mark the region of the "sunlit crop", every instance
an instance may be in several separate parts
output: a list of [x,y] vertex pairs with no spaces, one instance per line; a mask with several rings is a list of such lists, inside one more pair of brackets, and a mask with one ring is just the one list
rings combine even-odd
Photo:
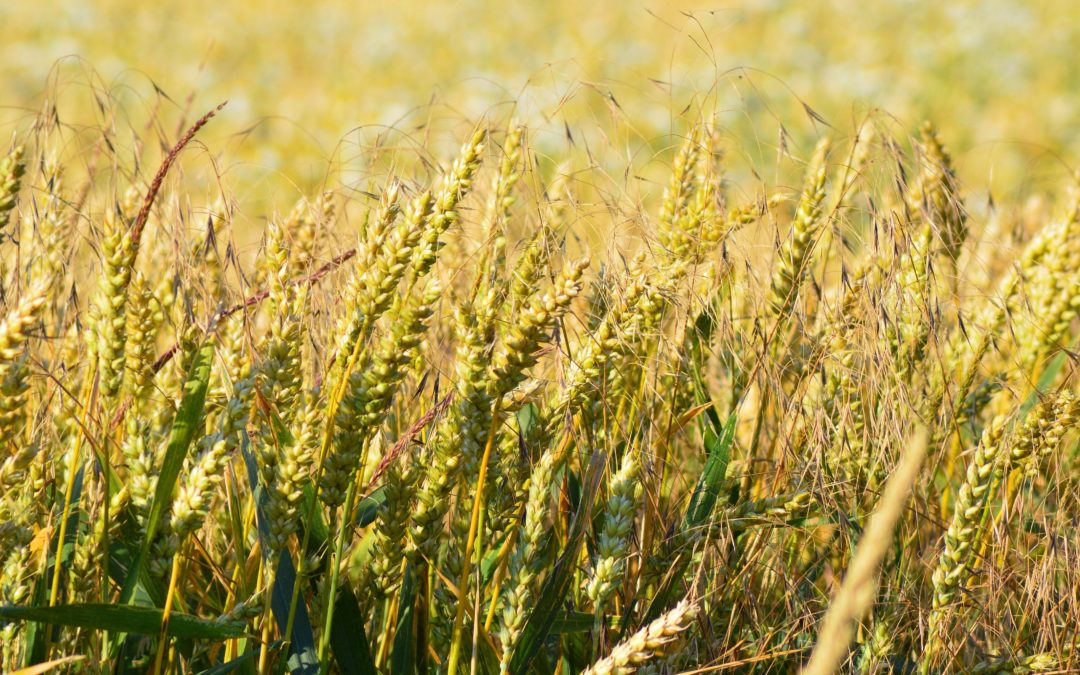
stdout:
[[[0,662],[3,672],[388,673],[1071,672],[1080,667],[1079,467],[1075,362],[1080,306],[1080,186],[1071,170],[1074,64],[1059,52],[1080,28],[1054,23],[1064,4],[759,4],[725,10],[465,4],[409,19],[405,8],[201,3],[160,8],[115,1],[88,7],[4,9],[17,26],[4,69],[8,140],[0,153]],[[74,29],[103,23],[125,26],[108,44]]]

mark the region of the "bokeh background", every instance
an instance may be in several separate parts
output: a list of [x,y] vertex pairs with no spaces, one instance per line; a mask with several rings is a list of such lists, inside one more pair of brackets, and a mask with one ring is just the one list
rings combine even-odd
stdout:
[[239,201],[288,200],[326,183],[361,183],[380,147],[415,148],[419,155],[457,144],[454,134],[439,133],[483,118],[498,121],[517,116],[534,127],[532,141],[540,156],[560,154],[568,142],[586,144],[595,163],[643,175],[684,126],[682,119],[703,109],[717,112],[733,151],[733,171],[756,172],[762,181],[783,182],[785,153],[804,158],[819,133],[849,136],[868,113],[878,109],[900,135],[912,132],[923,118],[936,120],[970,188],[1014,197],[1064,183],[1079,151],[1080,6],[1072,0],[874,0],[675,0],[549,0],[545,2],[294,0],[100,0],[88,1],[24,0],[0,3],[4,58],[0,59],[1,121],[9,131],[24,126],[52,102],[77,147],[103,128],[150,131],[164,139],[176,139],[174,128],[227,98],[227,111],[199,136],[240,190]]

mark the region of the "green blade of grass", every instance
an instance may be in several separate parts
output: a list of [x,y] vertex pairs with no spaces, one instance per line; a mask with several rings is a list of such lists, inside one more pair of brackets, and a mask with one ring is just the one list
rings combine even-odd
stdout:
[[259,653],[255,650],[250,650],[238,657],[229,661],[202,671],[197,675],[225,675],[242,669],[246,672],[255,672],[254,663],[255,658]]
[[[297,605],[289,643],[288,669],[290,673],[312,674],[318,672],[319,666],[315,648],[313,632],[305,603],[301,600]],[[289,551],[281,550],[277,563],[271,598],[271,609],[281,634],[285,634],[293,587],[296,581],[296,570]],[[263,556],[270,556],[269,529],[265,514],[267,496],[258,480],[258,468],[256,458],[250,447],[251,442],[247,433],[242,433],[240,448],[251,490],[255,496],[257,531]],[[271,565],[268,559],[265,564]]]
[[[723,424],[715,405],[708,405],[704,411],[704,418],[701,422],[701,432],[706,455],[706,463],[696,484],[683,521],[683,532],[700,526],[711,516],[724,481],[730,457],[737,417],[736,410],[732,412]],[[719,290],[707,308],[699,313],[694,322],[690,343],[690,374],[694,387],[696,400],[699,405],[712,403],[712,399],[702,369],[706,361],[706,348],[714,334],[716,326],[715,317],[721,297]]]
[[[707,455],[706,463],[696,484],[681,525],[682,532],[686,533],[704,525],[712,515],[724,484],[737,422],[737,412],[733,411],[729,416],[727,422],[721,425],[714,406],[705,410],[707,423],[703,423],[701,432]],[[658,617],[671,603],[689,556],[680,551],[648,606],[643,621],[647,623]],[[626,611],[621,628],[623,634],[627,629],[632,614]],[[698,387],[699,398],[706,395],[699,380]]]
[[[30,621],[23,627],[24,643],[23,665],[28,667],[46,660],[45,635],[47,628],[38,622]],[[30,601],[35,605],[46,605],[48,596],[46,579],[50,578],[41,574],[34,586],[34,591]]]
[[[72,604],[49,607],[32,606],[28,607],[10,606],[0,607],[0,617],[7,619],[44,622],[53,625],[60,625],[107,631],[147,635],[155,635],[159,632],[163,613],[161,609],[114,604]],[[245,625],[241,623],[217,622],[179,613],[171,613],[167,635],[178,638],[207,639],[224,639],[244,636]]]
[[313,513],[313,523],[302,523],[303,528],[310,530],[307,552],[312,553],[320,550],[326,543],[329,537],[329,530],[319,507],[312,509],[312,502],[317,499],[313,485],[310,482],[304,485],[304,497],[299,512],[303,514]]
[[500,667],[499,656],[495,653],[492,643],[487,635],[483,633],[477,643],[477,652],[476,656],[477,672],[481,675],[500,675]]
[[416,671],[414,662],[415,650],[414,617],[415,595],[414,571],[411,564],[407,564],[400,593],[398,610],[396,618],[396,628],[390,662],[390,674],[395,675],[411,675]]
[[593,455],[582,487],[581,496],[570,529],[566,546],[542,587],[536,603],[522,630],[521,637],[510,661],[509,672],[515,675],[524,675],[544,644],[554,625],[567,592],[573,580],[578,556],[591,515],[592,508],[604,471],[606,453],[598,452]]
[[349,588],[341,588],[335,606],[336,619],[332,625],[330,644],[335,661],[344,675],[378,675],[372,656],[368,639],[364,629],[365,620],[356,598]]
[[702,426],[702,435],[707,454],[707,460],[693,492],[683,522],[683,531],[690,531],[704,524],[713,512],[726,475],[738,415],[734,411],[722,426],[718,424],[714,409],[709,409],[713,414],[708,416],[709,423]]
[[184,386],[184,395],[173,423],[170,438],[159,473],[157,485],[145,526],[144,540],[127,576],[121,592],[120,604],[129,604],[144,573],[144,564],[167,509],[171,507],[173,493],[184,461],[197,432],[201,429],[214,349],[213,339],[207,339],[198,349]]
[[[76,471],[73,484],[71,504],[67,517],[67,525],[63,542],[59,541],[59,527],[50,538],[50,555],[47,561],[46,578],[51,578],[58,564],[62,570],[68,568],[75,545],[78,532],[78,527],[82,514],[82,509],[80,504],[85,475],[85,464]],[[61,509],[57,508],[57,517],[60,517]]]
[[574,611],[565,611],[558,615],[553,623],[551,630],[552,634],[561,634],[582,633],[587,632],[593,629],[595,622],[595,615],[591,613]]
[[[669,571],[664,577],[660,585],[657,589],[641,621],[643,625],[649,623],[658,617],[670,604],[670,599],[675,595],[675,591],[678,587],[677,582],[682,579],[684,570],[689,558],[687,551],[680,551],[670,565]],[[626,612],[621,628],[621,634],[625,635],[629,627],[630,612]]]
[[379,487],[361,500],[357,508],[356,527],[365,527],[371,524],[376,520],[379,507],[386,502],[386,485]]

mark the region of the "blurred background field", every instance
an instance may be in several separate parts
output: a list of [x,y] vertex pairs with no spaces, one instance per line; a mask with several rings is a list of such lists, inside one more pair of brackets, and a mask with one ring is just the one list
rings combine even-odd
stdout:
[[[236,616],[262,633],[262,672],[274,637],[268,604],[276,560],[241,513],[242,489],[211,487],[247,428],[255,429],[250,485],[273,486],[289,523],[274,550],[292,552],[305,480],[335,471],[324,560],[305,546],[319,521],[304,521],[296,560],[313,562],[311,605],[325,662],[340,570],[360,590],[373,560],[389,570],[363,608],[378,661],[412,660],[414,621],[421,658],[471,633],[473,657],[483,642],[465,620],[474,540],[523,580],[503,596],[503,577],[476,577],[491,627],[500,601],[500,665],[515,662],[527,603],[540,596],[555,616],[568,592],[583,637],[528,640],[576,673],[679,594],[701,600],[705,619],[682,665],[746,666],[767,655],[758,672],[791,672],[818,637],[817,623],[849,565],[879,486],[924,423],[934,428],[925,471],[883,570],[880,600],[859,638],[868,665],[895,655],[903,673],[964,643],[957,662],[1006,673],[1022,656],[1073,665],[1080,601],[1074,529],[1080,462],[1053,449],[1080,416],[1072,356],[1080,294],[1080,201],[1073,200],[1080,166],[1080,6],[1073,0],[563,0],[510,2],[391,0],[0,0],[0,158],[21,143],[0,180],[0,230],[11,254],[0,257],[7,307],[43,278],[50,284],[19,324],[48,326],[21,337],[30,354],[4,376],[0,412],[28,440],[19,456],[41,472],[0,507],[26,521],[17,552],[2,555],[0,605],[48,595],[111,602],[109,546],[112,474],[81,472],[83,438],[99,437],[107,459],[114,430],[129,486],[154,485],[174,428],[197,429],[202,401],[180,395],[185,370],[203,373],[213,425],[174,500],[166,482],[151,504],[172,505],[172,534],[142,528],[151,488],[120,508],[124,550],[153,551],[162,598],[181,588],[192,616]],[[376,484],[365,472],[404,447],[422,407],[439,400],[445,381],[458,398],[425,439],[391,506],[377,508],[379,523],[352,541],[353,497]],[[638,578],[616,595],[547,581],[580,574],[545,538],[598,571],[622,558],[638,561],[610,578]],[[230,104],[187,145],[157,195],[154,173],[191,123],[226,99]],[[581,460],[598,447],[632,468],[609,472],[602,518],[589,518],[601,471]],[[27,631],[1,659],[33,661],[54,633]],[[203,319],[219,334],[221,359],[190,366]],[[118,655],[106,636],[75,632],[65,654]],[[502,454],[490,505],[477,460]],[[70,589],[59,592],[66,543],[73,522]],[[186,423],[173,425],[178,401],[194,401]],[[532,404],[511,434],[498,423]],[[618,634],[601,619],[610,608],[621,616]],[[73,498],[76,476],[86,476],[86,493]],[[235,641],[220,660],[245,654]],[[1064,382],[1067,391],[1030,406]],[[189,660],[218,664],[210,650]],[[968,597],[986,602],[966,617]]]
[[463,126],[483,117],[501,123],[515,115],[530,125],[537,154],[561,154],[569,141],[586,144],[593,162],[628,176],[617,192],[650,199],[659,194],[649,171],[662,171],[688,111],[716,110],[734,156],[730,169],[775,185],[799,176],[800,166],[782,161],[785,152],[803,160],[827,123],[836,137],[850,136],[869,111],[885,110],[901,139],[926,118],[934,119],[957,158],[960,174],[972,190],[1016,200],[1037,189],[1061,187],[1077,154],[1080,10],[1071,0],[874,1],[708,0],[497,2],[222,1],[48,0],[0,4],[5,56],[0,62],[4,129],[22,128],[53,100],[73,146],[99,141],[101,128],[111,128],[119,157],[155,115],[163,139],[176,139],[174,127],[228,98],[225,113],[200,135],[235,190],[237,204],[265,214],[321,187],[359,186],[376,173],[374,146],[406,149],[420,156],[448,156],[459,141]]

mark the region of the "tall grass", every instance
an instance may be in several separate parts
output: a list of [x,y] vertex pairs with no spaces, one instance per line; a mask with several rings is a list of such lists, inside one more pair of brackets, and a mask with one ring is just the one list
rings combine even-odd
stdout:
[[[1080,293],[1080,208],[1050,199],[1037,211],[971,205],[946,146],[929,124],[910,140],[876,117],[803,153],[805,182],[792,190],[741,188],[725,178],[724,135],[702,114],[674,129],[667,182],[636,201],[600,189],[603,169],[572,171],[588,159],[583,146],[556,168],[537,159],[526,124],[479,121],[456,156],[422,164],[398,155],[386,179],[310,196],[286,214],[269,214],[257,252],[234,245],[243,222],[221,183],[211,191],[178,162],[210,115],[161,144],[157,171],[99,147],[95,162],[63,151],[53,117],[21,132],[0,163],[4,318],[0,324],[0,627],[4,670],[52,663],[75,671],[431,673],[792,672],[806,664],[821,637],[813,672],[1023,672],[1076,668],[1080,600],[1075,527],[1080,462],[1070,435],[1080,413],[1071,358]],[[628,223],[638,237],[604,243]]]

